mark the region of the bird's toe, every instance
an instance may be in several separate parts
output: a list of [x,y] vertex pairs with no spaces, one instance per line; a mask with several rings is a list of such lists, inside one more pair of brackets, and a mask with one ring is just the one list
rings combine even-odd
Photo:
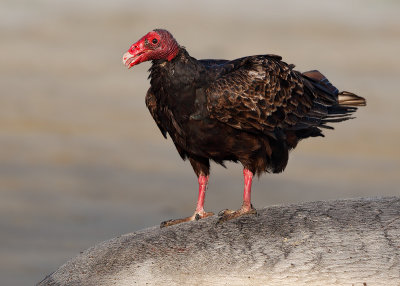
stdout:
[[198,220],[214,215],[214,213],[210,212],[206,212],[202,211],[204,212],[197,212],[192,215],[192,216],[180,219],[173,219],[161,222],[160,227],[161,228],[162,228],[185,222],[193,221]]
[[180,219],[173,219],[161,222],[160,227],[161,228],[167,227],[170,226],[184,222],[190,221],[190,217],[186,218]]
[[250,214],[257,214],[257,212],[255,208],[251,207],[251,208],[247,210],[242,208],[236,211],[228,210],[224,210],[219,213],[219,218],[217,222],[217,224],[219,224],[232,219],[245,215]]
[[230,214],[235,213],[235,211],[227,209],[223,210],[221,210],[218,214],[219,217],[225,216]]
[[194,218],[196,219],[194,220],[198,220],[211,216],[212,216],[215,214],[212,212],[204,212],[200,213],[195,213]]

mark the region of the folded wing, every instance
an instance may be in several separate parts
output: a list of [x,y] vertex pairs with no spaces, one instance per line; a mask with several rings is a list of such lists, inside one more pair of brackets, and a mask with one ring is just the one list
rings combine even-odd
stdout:
[[[357,109],[353,107],[339,105],[338,97],[339,92],[319,71],[311,71],[303,74],[297,71],[293,70],[294,66],[283,62],[279,56],[271,55],[259,55],[240,59],[223,64],[231,66],[227,72],[222,74],[206,88],[207,100],[207,106],[210,116],[235,128],[249,132],[269,135],[274,137],[286,130],[298,131],[300,139],[310,136],[322,136],[320,128],[331,128],[328,123],[350,119],[349,115]],[[302,137],[300,130],[307,135]]]

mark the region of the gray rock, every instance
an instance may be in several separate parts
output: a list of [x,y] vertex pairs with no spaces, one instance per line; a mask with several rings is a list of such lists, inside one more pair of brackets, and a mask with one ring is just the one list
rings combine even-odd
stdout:
[[248,215],[218,225],[216,216],[197,221],[164,228],[154,227],[115,238],[101,243],[87,250],[62,266],[37,285],[94,285],[98,286],[119,285],[366,285],[400,285],[400,197],[342,200],[326,202],[314,202],[284,206],[273,206],[258,210],[258,215]]

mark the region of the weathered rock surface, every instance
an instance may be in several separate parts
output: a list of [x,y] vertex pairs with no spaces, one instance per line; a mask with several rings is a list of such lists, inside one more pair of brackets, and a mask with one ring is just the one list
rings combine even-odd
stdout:
[[65,264],[37,285],[49,285],[184,285],[366,285],[400,285],[400,198],[392,197],[303,203],[298,205],[274,206],[258,210],[258,215],[245,216],[218,225],[216,216],[202,220],[178,225],[161,229],[157,226],[133,233],[124,235],[96,245]]

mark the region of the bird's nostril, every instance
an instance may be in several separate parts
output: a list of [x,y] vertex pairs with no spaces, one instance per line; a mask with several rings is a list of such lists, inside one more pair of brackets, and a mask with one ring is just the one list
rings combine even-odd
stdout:
[[137,46],[135,45],[136,46],[132,46],[128,51],[129,53],[133,53],[136,48],[137,50]]

